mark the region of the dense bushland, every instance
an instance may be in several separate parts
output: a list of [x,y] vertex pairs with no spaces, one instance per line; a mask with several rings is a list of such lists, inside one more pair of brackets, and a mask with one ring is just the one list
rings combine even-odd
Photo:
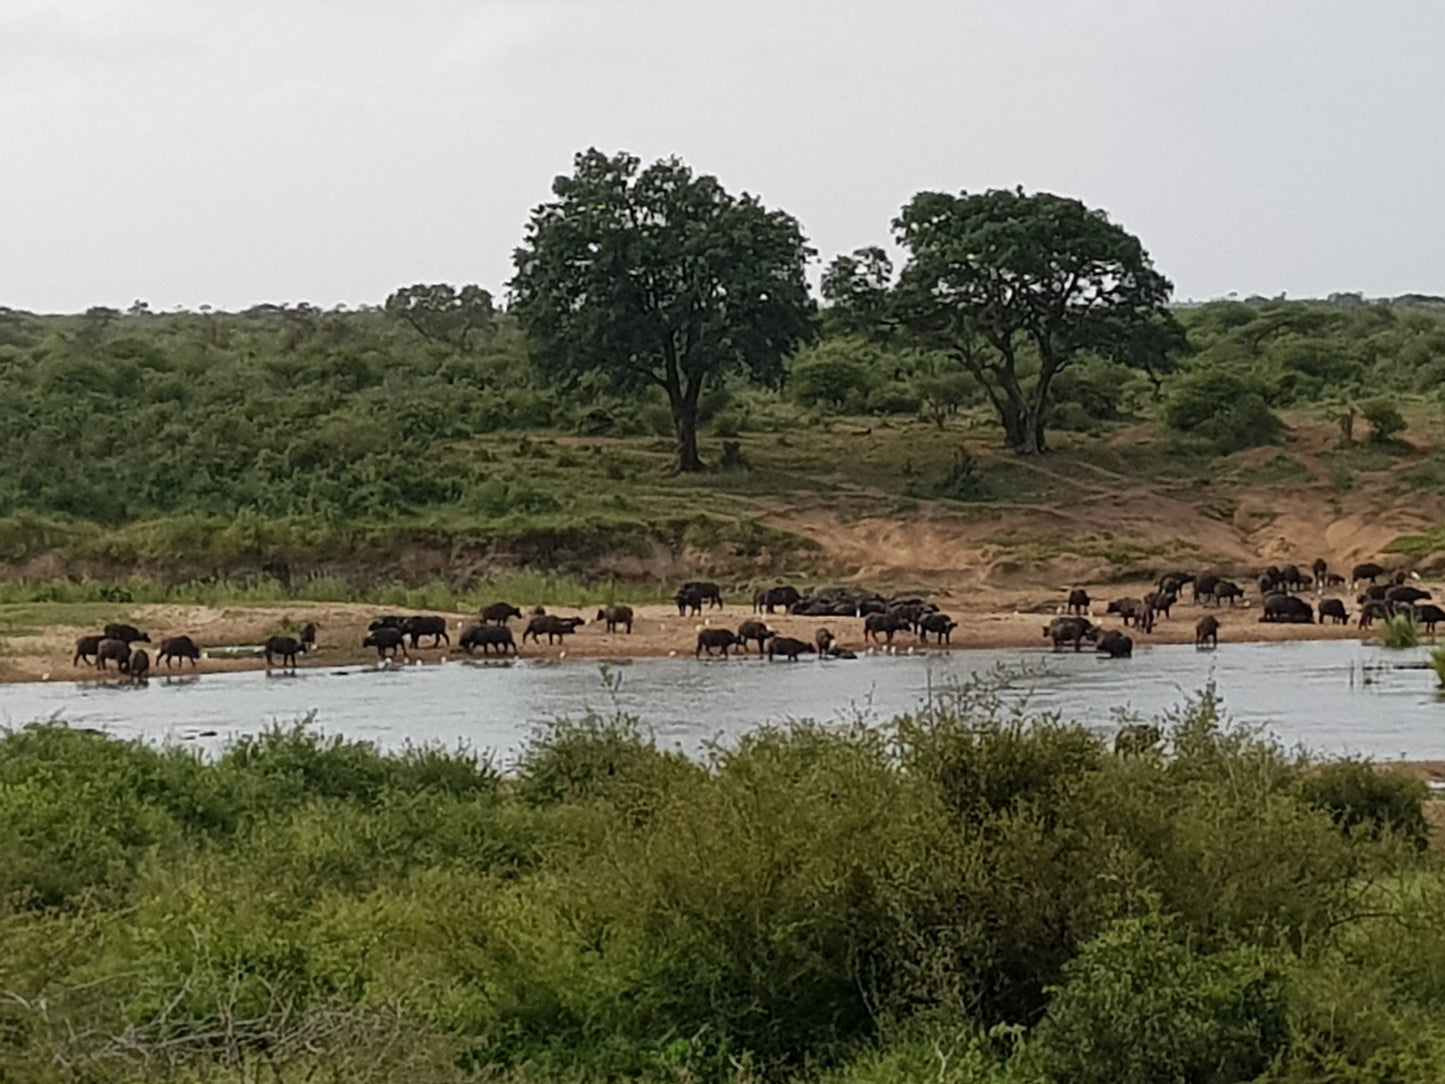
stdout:
[[0,738],[0,1078],[31,1081],[504,1079],[1090,1081],[1431,1081],[1445,1047],[1445,941],[1437,921],[1445,880],[1425,840],[1422,786],[1349,763],[1318,768],[1220,723],[1208,698],[1167,720],[1165,749],[1121,758],[1083,729],[1006,712],[980,687],[884,726],[764,728],[696,763],[660,749],[624,717],[558,725],[538,735],[508,774],[470,752],[417,749],[391,756],[299,726],[239,742],[214,761],[45,724]]
[[[728,494],[745,490],[759,435],[768,434],[774,492],[815,488],[824,472],[859,472],[855,456],[818,464],[806,457],[807,433],[846,413],[875,426],[951,426],[977,450],[1002,445],[986,388],[942,351],[851,336],[825,311],[822,340],[796,353],[777,391],[722,377],[699,397],[698,420],[711,439],[703,451],[734,470],[685,480],[668,477],[675,446],[673,414],[660,390],[617,398],[584,376],[560,386],[539,375],[524,335],[505,313],[465,336],[428,336],[382,309],[325,312],[304,306],[263,306],[237,314],[98,310],[54,318],[0,311],[0,558],[11,566],[56,553],[67,574],[122,575],[131,570],[173,579],[339,575],[369,583],[389,580],[402,552],[462,553],[479,568],[554,568],[580,575],[616,549],[677,551],[708,530],[756,550],[762,535],[728,504]],[[1400,401],[1439,394],[1445,375],[1445,310],[1428,305],[1218,302],[1175,312],[1188,340],[1169,373],[1127,366],[1109,357],[1081,354],[1053,378],[1046,424],[1099,435],[1124,423],[1157,422],[1185,456],[1229,451],[1286,436],[1277,413],[1309,406],[1339,422],[1342,440],[1377,458],[1402,448]],[[858,475],[857,482],[920,496],[979,499],[1015,488],[1017,478],[990,480],[1005,467],[985,464],[980,484],[959,488]],[[901,440],[893,454],[907,474],[919,442]],[[716,442],[742,437],[743,454],[723,458]],[[1036,362],[1024,346],[1015,361],[1025,375]],[[777,533],[761,542],[775,553],[790,544]]]

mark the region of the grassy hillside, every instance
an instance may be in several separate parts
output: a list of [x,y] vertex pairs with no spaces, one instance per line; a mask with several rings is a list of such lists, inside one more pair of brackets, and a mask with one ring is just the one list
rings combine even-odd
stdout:
[[[348,580],[358,589],[388,582],[464,581],[524,569],[645,582],[696,569],[743,581],[806,568],[851,573],[870,567],[867,535],[846,528],[867,521],[933,521],[959,547],[1024,559],[1063,553],[1128,566],[1198,544],[1195,517],[1232,525],[1233,539],[1208,535],[1219,559],[1244,561],[1258,551],[1259,520],[1289,514],[1307,492],[1315,519],[1406,508],[1400,548],[1429,553],[1445,466],[1436,453],[1441,432],[1438,392],[1445,377],[1445,319],[1436,308],[1228,302],[1182,312],[1193,352],[1157,386],[1142,373],[1092,359],[1063,374],[1054,411],[1054,454],[1034,459],[1000,454],[997,426],[978,389],[940,357],[830,336],[795,359],[792,380],[779,392],[733,384],[708,393],[704,452],[716,469],[698,478],[670,474],[671,422],[660,399],[615,399],[588,387],[548,387],[532,371],[525,342],[506,319],[468,349],[429,341],[378,313],[263,307],[242,314],[93,311],[65,318],[0,312],[0,560],[27,579],[270,580],[295,593],[317,578]],[[1250,413],[1199,426],[1190,419],[1224,417],[1243,394],[1289,427],[1269,434]],[[1375,442],[1369,416],[1381,400],[1403,412],[1405,431]],[[1150,523],[1139,512],[1152,501],[1165,512]]]

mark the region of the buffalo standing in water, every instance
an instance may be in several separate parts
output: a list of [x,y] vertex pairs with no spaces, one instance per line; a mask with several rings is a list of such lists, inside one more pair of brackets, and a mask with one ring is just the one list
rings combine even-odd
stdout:
[[274,636],[267,639],[263,647],[263,652],[268,670],[274,665],[274,660],[279,658],[284,667],[295,668],[298,654],[305,652],[305,646],[293,638],[285,636]]
[[190,660],[194,669],[200,656],[200,649],[189,636],[177,636],[163,640],[157,659],[158,663],[164,661],[168,669],[172,668],[173,660]]

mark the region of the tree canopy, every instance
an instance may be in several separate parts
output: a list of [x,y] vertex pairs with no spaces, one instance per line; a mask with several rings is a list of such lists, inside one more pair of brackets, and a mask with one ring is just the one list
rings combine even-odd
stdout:
[[384,309],[387,315],[406,324],[429,341],[466,349],[476,340],[490,333],[494,328],[495,316],[492,294],[478,285],[465,285],[459,290],[449,284],[438,284],[418,284],[397,290],[387,298]]
[[823,279],[824,295],[839,311],[842,326],[903,334],[925,346],[945,352],[977,380],[1000,417],[1008,444],[1020,452],[1044,452],[1051,389],[1058,374],[1084,354],[1096,354],[1155,373],[1162,372],[1172,349],[1182,340],[1166,307],[1172,285],[1156,271],[1138,238],[1079,201],[1046,193],[1026,194],[1021,190],[995,190],[980,194],[919,193],[905,206],[893,225],[896,239],[909,255],[895,283],[887,254],[873,247],[836,259]]
[[675,157],[640,170],[640,159],[624,153],[610,157],[594,149],[576,156],[573,173],[553,182],[554,201],[534,209],[523,244],[516,252],[512,310],[534,342],[538,364],[546,373],[571,382],[593,373],[623,392],[656,385],[666,392],[678,441],[678,470],[695,471],[703,467],[697,448],[698,400],[705,388],[733,370],[768,385],[782,379],[784,359],[814,334],[814,308],[803,273],[811,251],[796,220],[784,212],[765,208],[754,196],[729,194],[713,176],[699,176]]

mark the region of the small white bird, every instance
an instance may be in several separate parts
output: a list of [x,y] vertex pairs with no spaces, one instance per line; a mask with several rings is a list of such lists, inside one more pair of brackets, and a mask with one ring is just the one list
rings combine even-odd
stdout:
[[670,658],[674,658],[678,655],[676,650],[670,650],[668,657]]
[[563,650],[559,652],[558,657],[559,660],[565,659],[567,656],[567,650]]

